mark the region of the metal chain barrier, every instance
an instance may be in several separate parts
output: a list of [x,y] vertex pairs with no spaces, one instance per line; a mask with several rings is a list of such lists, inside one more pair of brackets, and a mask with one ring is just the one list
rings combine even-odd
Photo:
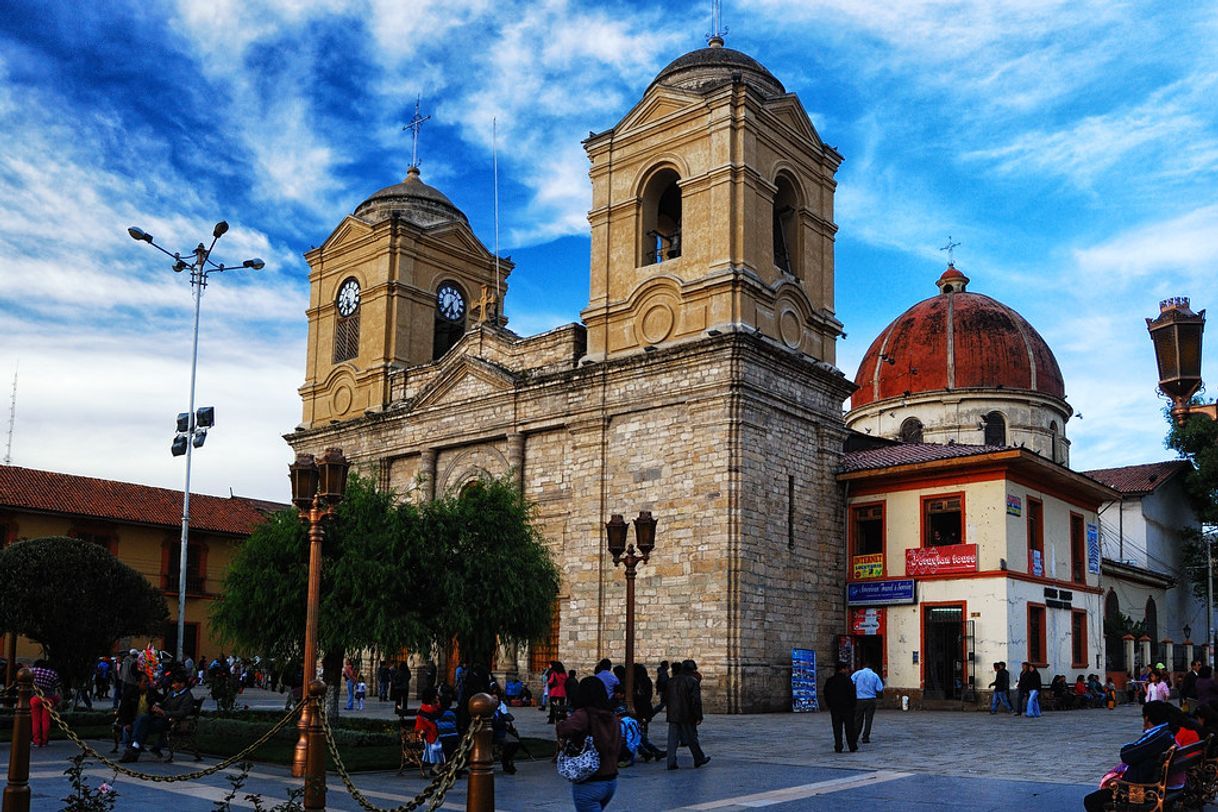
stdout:
[[41,689],[35,684],[33,688],[35,694],[44,700],[44,706],[64,734],[85,753],[118,773],[135,779],[157,783],[170,783],[197,780],[225,769],[237,762],[245,760],[278,733],[285,725],[296,717],[307,700],[303,699],[254,743],[239,753],[228,758],[211,767],[188,773],[173,775],[154,775],[139,772],[126,767],[103,756],[71,729],[51,702],[45,702],[46,698]]
[[428,803],[428,810],[437,810],[444,801],[446,794],[456,782],[458,774],[466,765],[475,734],[483,729],[486,723],[483,719],[475,717],[454,754],[428,786],[423,789],[413,800],[393,808],[381,808],[370,802],[354,785],[343,763],[324,708],[324,703],[318,703],[328,748],[337,772],[350,796],[367,812],[412,812]]

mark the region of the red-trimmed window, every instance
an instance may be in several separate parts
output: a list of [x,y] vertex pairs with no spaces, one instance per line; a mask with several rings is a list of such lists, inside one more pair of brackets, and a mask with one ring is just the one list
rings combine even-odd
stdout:
[[1071,628],[1072,668],[1088,668],[1087,636],[1087,612],[1080,610],[1071,610]]
[[[188,547],[186,581],[186,594],[206,595],[206,574],[207,544],[199,542],[190,542]],[[174,539],[163,543],[162,550],[162,590],[177,595],[180,580],[180,540]]]
[[851,507],[852,556],[882,554],[884,550],[884,502],[861,505]]
[[953,494],[923,498],[923,528],[922,547],[955,545],[964,543],[964,494]]
[[112,530],[94,527],[76,527],[67,532],[69,537],[97,544],[105,548],[112,554],[116,554],[117,538]]
[[1043,502],[1028,495],[1026,514],[1028,557],[1028,573],[1039,576],[1046,576],[1048,571],[1047,564],[1044,560],[1044,519]]
[[1075,513],[1070,513],[1070,539],[1072,580],[1076,583],[1085,583],[1086,575],[1086,552],[1084,532],[1084,520],[1082,516]]
[[1045,605],[1029,603],[1027,607],[1028,631],[1028,653],[1027,658],[1030,663],[1039,667],[1047,667],[1047,610]]

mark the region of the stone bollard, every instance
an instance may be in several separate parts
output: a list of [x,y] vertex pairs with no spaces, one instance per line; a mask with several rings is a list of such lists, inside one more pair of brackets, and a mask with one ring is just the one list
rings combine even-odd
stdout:
[[325,736],[321,715],[321,703],[325,700],[326,684],[320,680],[315,680],[308,685],[309,706],[311,710],[311,716],[307,733],[308,744],[304,775],[304,809],[312,812],[326,809],[326,760],[327,752]]
[[492,715],[498,703],[493,697],[485,693],[479,693],[469,700],[469,709],[471,720],[478,719],[482,721],[482,729],[475,735],[469,760],[470,768],[467,789],[466,812],[495,812],[494,773]]
[[16,676],[17,702],[14,714],[7,784],[3,794],[3,812],[26,812],[30,809],[31,791],[28,783],[30,758],[31,728],[30,699],[33,693],[33,674],[30,669],[22,667]]

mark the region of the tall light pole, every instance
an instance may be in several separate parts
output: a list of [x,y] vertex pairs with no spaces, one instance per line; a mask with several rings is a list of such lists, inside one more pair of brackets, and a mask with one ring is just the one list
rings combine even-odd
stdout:
[[191,465],[193,448],[201,447],[206,437],[206,429],[214,424],[214,409],[206,407],[196,413],[195,404],[201,301],[210,273],[241,268],[261,269],[266,265],[261,258],[246,259],[240,266],[227,266],[211,261],[211,253],[220,237],[230,228],[225,220],[215,224],[211,245],[205,247],[201,241],[187,256],[193,255],[193,261],[188,263],[180,253],[169,251],[155,243],[153,236],[137,227],[128,227],[128,233],[133,239],[148,243],[174,260],[173,270],[178,273],[188,270],[195,304],[189,402],[189,412],[178,415],[178,433],[171,448],[174,457],[185,453],[186,463],[180,543],[176,659],[180,664],[184,659],[184,643],[187,577]]
[[637,564],[648,562],[650,553],[654,549],[656,521],[649,511],[641,511],[634,521],[636,539],[638,544],[638,554],[633,544],[628,546],[626,541],[628,526],[620,514],[613,514],[606,524],[607,542],[615,567],[620,563],[625,563],[626,587],[626,618],[625,661],[626,678],[624,688],[626,696],[626,706],[629,712],[635,713],[633,690],[634,684],[635,581]]

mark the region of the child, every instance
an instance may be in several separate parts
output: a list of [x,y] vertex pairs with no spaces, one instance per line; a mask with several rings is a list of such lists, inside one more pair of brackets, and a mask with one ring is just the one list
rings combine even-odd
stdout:
[[356,708],[361,711],[365,709],[365,702],[367,691],[367,686],[362,674],[356,676],[357,683],[355,689],[355,694]]
[[423,762],[429,765],[428,776],[434,776],[437,768],[445,763],[446,759],[440,736],[438,723],[443,713],[435,688],[429,687],[421,691],[420,698],[421,705],[415,718],[415,729],[422,739],[424,747]]

